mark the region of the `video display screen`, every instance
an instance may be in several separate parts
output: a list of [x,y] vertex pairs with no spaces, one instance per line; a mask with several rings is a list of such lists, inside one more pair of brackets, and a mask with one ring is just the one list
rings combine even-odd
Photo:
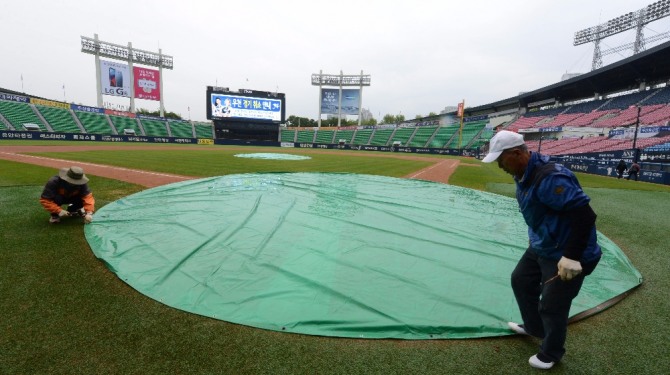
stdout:
[[249,93],[216,92],[208,91],[208,106],[207,111],[208,119],[219,120],[266,121],[279,123],[284,121],[284,99],[283,94],[245,90]]

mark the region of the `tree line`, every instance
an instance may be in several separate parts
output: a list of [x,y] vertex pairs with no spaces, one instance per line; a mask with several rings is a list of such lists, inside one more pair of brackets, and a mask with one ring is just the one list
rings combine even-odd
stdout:
[[[383,124],[395,124],[403,122],[406,120],[405,116],[401,114],[396,115],[386,114],[379,123],[376,119],[371,118],[360,123],[365,126]],[[291,115],[286,120],[286,126],[297,127],[318,127],[318,121],[310,118]],[[336,127],[338,124],[338,118],[331,118],[329,119],[321,119],[321,126],[326,127]],[[358,126],[358,120],[349,120],[345,118],[341,118],[340,126]],[[430,112],[427,116],[433,116],[438,115],[434,112]],[[419,119],[425,117],[417,114],[414,119]]]

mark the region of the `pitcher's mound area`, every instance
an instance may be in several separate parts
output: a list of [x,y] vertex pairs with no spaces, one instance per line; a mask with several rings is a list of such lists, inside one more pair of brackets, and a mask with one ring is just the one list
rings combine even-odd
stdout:
[[308,156],[290,154],[286,153],[244,153],[242,154],[237,154],[233,156],[241,158],[255,159],[268,160],[308,160],[312,158]]
[[[234,175],[186,181],[149,189],[108,204],[96,213],[96,220],[85,228],[86,237],[94,253],[125,282],[143,294],[175,308],[231,322],[278,331],[344,337],[420,339],[485,337],[511,334],[505,322],[521,320],[509,283],[510,274],[527,245],[526,228],[515,200],[492,194],[426,181],[365,175],[322,173],[273,173]],[[594,274],[587,279],[570,315],[587,311],[639,285],[640,276],[617,246],[599,233],[604,256]]]

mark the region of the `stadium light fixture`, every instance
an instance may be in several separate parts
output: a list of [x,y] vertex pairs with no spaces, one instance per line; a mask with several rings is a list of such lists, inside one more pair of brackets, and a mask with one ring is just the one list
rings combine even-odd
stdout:
[[311,79],[312,85],[319,86],[370,86],[370,75],[344,75],[322,74],[312,74]]
[[595,41],[601,39],[635,28],[639,27],[670,15],[670,0],[660,0],[634,12],[630,12],[621,16],[612,19],[602,24],[584,29],[576,32],[573,45],[575,46]]
[[137,49],[97,40],[89,37],[81,36],[81,52],[92,54],[115,59],[129,60],[129,57],[135,63],[152,66],[173,70],[173,57],[168,55]]

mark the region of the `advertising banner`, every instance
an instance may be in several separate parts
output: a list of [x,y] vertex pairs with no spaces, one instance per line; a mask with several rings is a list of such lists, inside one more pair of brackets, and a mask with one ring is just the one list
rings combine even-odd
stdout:
[[70,109],[70,104],[62,102],[58,102],[54,101],[35,98],[30,98],[31,105],[32,104],[38,105],[42,106],[53,107],[57,108]]
[[106,95],[126,97],[130,97],[130,77],[129,66],[126,64],[113,62],[104,60],[100,60],[101,70],[101,75],[100,77],[102,90],[102,94]]
[[[346,115],[358,115],[359,113],[360,89],[342,89],[342,102],[341,100],[342,109],[341,114]],[[339,98],[339,89],[322,89],[321,114],[338,114]]]
[[122,111],[118,111],[109,109],[104,109],[104,113],[108,115],[111,115],[124,117],[135,118],[136,116],[136,114],[134,113]]
[[359,113],[360,89],[343,89],[342,92],[342,102],[341,100],[342,108],[341,113],[348,115],[358,115]]
[[151,69],[133,66],[134,82],[134,92],[135,98],[160,101],[160,86],[159,71]]
[[322,89],[321,114],[338,114],[339,93],[339,89]]
[[10,94],[4,93],[0,93],[0,99],[3,100],[20,102],[25,103],[29,103],[30,101],[31,100],[27,97],[19,95]]
[[103,108],[84,106],[75,104],[71,104],[71,109],[75,111],[87,112],[94,113],[104,113],[104,109]]

